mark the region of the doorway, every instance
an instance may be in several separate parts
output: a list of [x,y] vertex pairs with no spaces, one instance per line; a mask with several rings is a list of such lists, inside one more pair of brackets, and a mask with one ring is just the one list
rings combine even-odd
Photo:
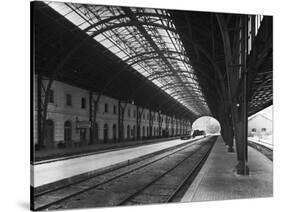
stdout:
[[87,130],[86,128],[80,128],[80,139],[81,143],[85,143],[86,142],[86,138]]
[[117,140],[117,136],[115,135],[117,135],[116,130],[116,125],[114,123],[113,128],[113,140],[116,141]]
[[50,147],[53,146],[54,142],[54,122],[52,120],[48,119],[47,121],[46,119],[46,136],[45,140],[46,142],[46,146]]
[[108,125],[106,124],[104,124],[104,143],[107,143],[108,141]]
[[64,139],[66,143],[66,144],[71,145],[72,135],[72,128],[71,123],[70,121],[66,121],[64,124]]
[[130,140],[130,125],[128,125],[127,128],[127,140]]

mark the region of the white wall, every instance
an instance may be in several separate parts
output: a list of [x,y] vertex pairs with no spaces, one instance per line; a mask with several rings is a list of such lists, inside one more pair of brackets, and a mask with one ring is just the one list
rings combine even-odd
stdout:
[[[271,135],[272,133],[272,121],[266,118],[259,114],[257,115],[248,121],[248,134],[249,136],[254,135],[260,136],[261,135]],[[262,132],[262,128],[264,128],[267,130],[264,132]],[[255,128],[256,130],[256,132],[253,132],[252,129]]]
[[[89,121],[89,99],[90,91],[83,89],[58,81],[54,81],[51,88],[54,92],[54,102],[48,104],[47,119],[51,119],[54,124],[54,145],[56,146],[59,141],[64,141],[64,125],[65,121],[70,121],[72,126],[72,135],[71,135],[73,142],[80,143],[80,131],[76,127],[76,121]],[[108,124],[108,139],[113,140],[113,125],[116,125],[116,137],[118,140],[118,100],[107,96],[101,96],[98,104],[98,108],[96,122],[98,125],[98,133],[99,143],[103,143],[104,135],[104,125]],[[135,104],[127,104],[124,113],[124,139],[128,139],[127,134],[127,126],[130,125],[130,139],[132,139],[132,131],[134,125],[135,127],[135,136],[137,136],[136,121],[137,116],[136,112],[137,108]],[[140,137],[143,138],[143,127],[145,127],[145,137],[148,137],[149,117],[149,109],[144,109],[141,116],[140,131]],[[37,97],[36,93],[37,89],[35,89],[34,98],[34,111],[35,115],[34,120],[34,143],[37,144]],[[151,111],[152,115],[155,115],[153,122],[152,136],[158,136],[159,132],[158,113],[154,111]],[[72,106],[66,106],[66,94],[71,94],[72,98]],[[81,99],[82,97],[86,99],[86,108],[81,108]],[[166,115],[163,115],[162,129],[166,129]],[[171,117],[169,117],[169,134],[170,136],[172,131],[171,126]],[[88,129],[87,127],[86,140],[90,139],[89,127]],[[47,87],[48,80],[43,80],[44,87]],[[176,132],[176,118],[174,124],[174,135]],[[108,104],[108,111],[105,113],[105,104]],[[114,104],[116,107],[116,114],[114,114]],[[93,100],[98,97],[94,94],[93,94]],[[130,118],[128,115],[128,110],[130,110]],[[92,109],[94,109],[94,104],[92,104]],[[35,76],[35,85],[37,85],[36,80]],[[43,96],[41,101],[44,101]],[[134,110],[136,115],[134,117]]]

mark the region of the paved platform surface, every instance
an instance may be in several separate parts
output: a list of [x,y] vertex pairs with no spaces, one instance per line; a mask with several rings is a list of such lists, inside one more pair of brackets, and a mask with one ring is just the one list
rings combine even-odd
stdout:
[[[187,142],[194,140],[195,139],[184,140],[178,139],[174,139],[176,140],[167,141],[148,145],[129,148],[102,153],[95,154],[82,157],[63,160],[47,163],[35,165],[31,165],[31,173],[32,178],[31,181],[31,185],[36,188],[37,187],[51,183],[85,173],[96,170],[122,162],[136,158],[158,151],[174,146]],[[194,138],[198,139],[199,137]],[[34,175],[32,175],[33,171]]]
[[237,175],[235,168],[237,164],[236,152],[232,153],[227,152],[227,148],[224,143],[221,136],[220,136],[214,146],[206,162],[190,187],[180,202],[201,201],[222,200],[231,199],[265,197],[273,197],[273,163],[266,157],[255,149],[248,147],[248,165],[250,169],[250,176],[245,176]]

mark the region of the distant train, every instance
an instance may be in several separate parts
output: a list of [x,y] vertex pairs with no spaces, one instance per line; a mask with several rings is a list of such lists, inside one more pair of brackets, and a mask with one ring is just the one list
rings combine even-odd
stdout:
[[192,136],[193,138],[197,136],[202,136],[200,135],[206,136],[206,132],[203,130],[194,130]]
[[181,136],[181,139],[184,140],[190,139],[195,137],[198,136],[206,136],[206,132],[203,130],[194,130],[192,134],[192,132],[190,132],[187,134],[183,136]]

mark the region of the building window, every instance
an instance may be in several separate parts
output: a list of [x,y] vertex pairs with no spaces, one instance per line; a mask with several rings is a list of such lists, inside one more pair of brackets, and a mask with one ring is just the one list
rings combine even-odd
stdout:
[[108,105],[109,104],[105,103],[104,108],[104,112],[107,113],[108,111]]
[[54,90],[50,89],[49,91],[48,102],[50,103],[54,103]]
[[129,108],[128,110],[128,116],[129,118],[131,114],[129,113],[131,113]]
[[71,94],[66,94],[66,105],[68,106],[72,106],[72,98]]
[[147,115],[147,120],[149,120],[149,112]]
[[252,132],[256,132],[256,128],[252,128]]
[[113,113],[116,114],[117,112],[117,108],[115,104],[113,107]]
[[262,132],[266,132],[266,128],[262,128],[261,130]]
[[136,111],[134,110],[133,115],[134,119],[136,116]]
[[84,109],[86,108],[86,100],[83,96],[81,99],[81,108]]

